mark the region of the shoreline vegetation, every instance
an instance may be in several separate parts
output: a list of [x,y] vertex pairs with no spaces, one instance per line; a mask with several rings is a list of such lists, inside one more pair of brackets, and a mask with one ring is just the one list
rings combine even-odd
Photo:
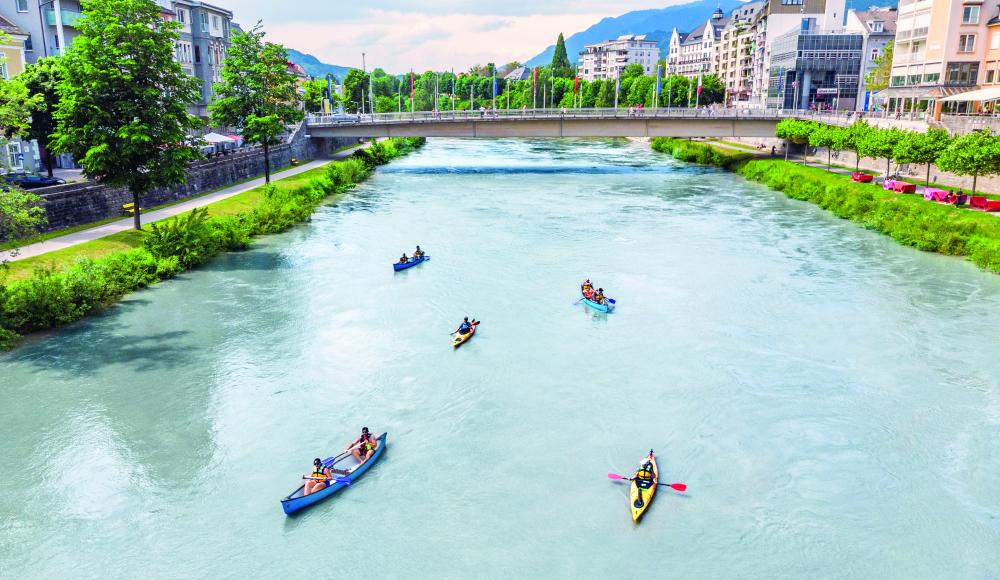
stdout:
[[304,174],[310,176],[306,182],[294,181],[292,187],[280,187],[281,182],[260,187],[240,195],[243,199],[231,198],[182,215],[155,223],[145,230],[125,232],[130,238],[117,245],[117,249],[98,258],[78,257],[66,269],[57,270],[52,266],[38,268],[26,279],[7,282],[8,273],[0,270],[0,351],[16,347],[23,335],[57,328],[102,311],[130,293],[168,279],[193,268],[222,253],[247,249],[255,237],[284,231],[308,219],[316,208],[331,196],[345,193],[370,176],[375,169],[422,146],[424,138],[392,138],[358,151],[352,157]]
[[871,184],[854,183],[846,176],[780,159],[757,159],[753,154],[717,148],[710,145],[677,138],[653,138],[650,144],[651,148],[682,161],[719,167],[783,193],[790,198],[813,203],[841,218],[850,220],[867,228],[890,236],[900,243],[925,251],[966,258],[985,270],[1000,274],[1000,219],[984,213],[928,201],[917,195],[907,195],[888,192]]

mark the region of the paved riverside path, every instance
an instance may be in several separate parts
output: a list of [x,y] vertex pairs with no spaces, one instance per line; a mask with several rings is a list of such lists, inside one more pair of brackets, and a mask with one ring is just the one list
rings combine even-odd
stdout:
[[[21,247],[15,257],[11,251],[0,252],[0,261],[17,261],[64,249],[132,229],[134,225],[132,216],[130,216],[121,220]],[[265,178],[261,177],[161,209],[143,213],[143,223],[147,224],[175,216],[240,194],[264,184]],[[330,163],[330,158],[310,162],[272,175],[272,182],[303,173]],[[356,150],[368,146],[364,144],[335,154],[333,160],[346,158]]]

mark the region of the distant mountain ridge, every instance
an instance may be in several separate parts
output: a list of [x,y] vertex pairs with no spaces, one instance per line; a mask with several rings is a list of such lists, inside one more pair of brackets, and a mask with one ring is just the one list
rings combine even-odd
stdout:
[[[674,27],[683,32],[688,32],[708,20],[717,6],[727,13],[744,3],[739,0],[698,0],[693,2],[671,6],[661,9],[651,9],[628,12],[617,17],[605,18],[582,32],[578,32],[566,38],[566,47],[571,62],[579,62],[579,53],[586,45],[613,39],[625,34],[646,34],[660,43],[661,56],[665,55],[671,32]],[[524,66],[538,66],[550,64],[555,47],[554,44],[526,62]],[[553,31],[554,38],[559,31]]]
[[328,74],[333,74],[342,83],[346,75],[352,68],[334,65],[330,65],[322,62],[317,58],[311,55],[289,48],[288,55],[290,61],[303,67],[310,76],[318,78],[323,78]]

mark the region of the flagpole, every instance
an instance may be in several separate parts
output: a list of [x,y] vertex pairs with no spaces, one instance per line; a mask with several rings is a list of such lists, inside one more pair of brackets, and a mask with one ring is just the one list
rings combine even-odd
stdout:
[[497,84],[496,77],[496,69],[494,65],[493,69],[492,82],[492,108],[494,112],[496,109]]
[[456,77],[454,73],[454,69],[452,69],[452,84],[451,99],[453,107],[452,106],[453,117],[455,112],[457,100],[456,96]]
[[439,73],[436,73],[435,78],[435,87],[434,108],[435,112],[438,112],[439,108]]

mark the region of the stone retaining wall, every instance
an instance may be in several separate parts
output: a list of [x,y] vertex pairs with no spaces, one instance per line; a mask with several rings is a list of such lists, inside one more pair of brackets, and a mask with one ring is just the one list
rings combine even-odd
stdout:
[[[34,190],[44,201],[48,222],[45,231],[57,230],[99,221],[113,217],[126,217],[121,205],[132,202],[131,193],[126,189],[100,185],[94,182],[61,185]],[[213,158],[193,163],[189,169],[186,183],[167,188],[159,188],[143,196],[141,206],[148,207],[181,200],[264,175],[264,158],[262,150],[256,149]],[[283,144],[271,148],[270,157],[272,170],[287,166],[293,158],[301,160],[328,157],[334,149],[354,143],[357,139],[323,140],[311,140],[305,130],[304,125],[300,125]]]

